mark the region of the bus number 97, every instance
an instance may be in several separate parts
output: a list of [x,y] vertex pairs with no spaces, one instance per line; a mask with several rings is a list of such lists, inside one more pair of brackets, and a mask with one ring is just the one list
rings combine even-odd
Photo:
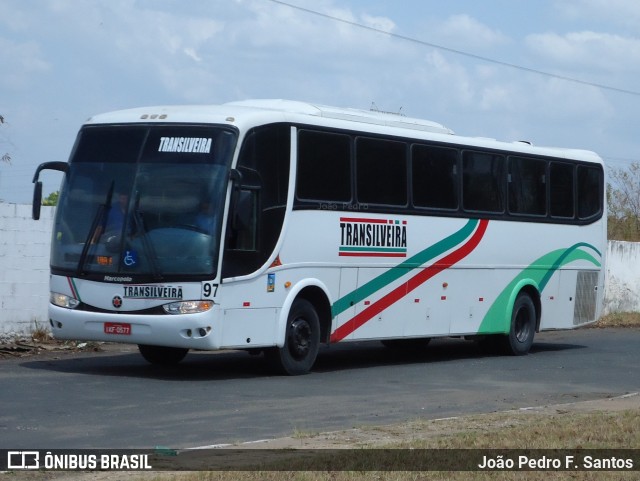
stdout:
[[203,297],[206,298],[212,298],[216,296],[218,287],[218,284],[210,283],[206,282],[204,283],[203,284]]

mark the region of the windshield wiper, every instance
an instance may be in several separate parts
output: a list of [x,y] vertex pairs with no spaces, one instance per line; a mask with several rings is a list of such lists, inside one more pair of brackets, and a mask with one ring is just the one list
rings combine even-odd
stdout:
[[99,205],[90,228],[87,238],[85,240],[83,248],[78,262],[77,271],[77,275],[84,274],[84,267],[86,263],[89,250],[91,246],[91,241],[93,240],[98,228],[102,224],[104,226],[106,218],[105,214],[111,209],[111,206],[114,189],[115,181],[112,181],[106,197],[105,202]]
[[149,239],[146,231],[141,213],[139,209],[140,197],[139,190],[136,194],[135,202],[133,212],[133,218],[136,230],[141,236],[141,238],[144,248],[146,256],[150,264],[153,274],[155,280],[161,280],[162,278],[157,260],[157,256],[153,245]]

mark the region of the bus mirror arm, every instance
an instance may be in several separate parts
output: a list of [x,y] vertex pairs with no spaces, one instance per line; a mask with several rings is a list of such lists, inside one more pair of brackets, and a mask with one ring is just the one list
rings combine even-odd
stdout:
[[52,162],[46,162],[39,165],[35,172],[33,180],[34,186],[34,190],[32,208],[32,218],[35,220],[39,220],[41,211],[42,199],[42,183],[39,179],[39,175],[42,170],[55,170],[60,171],[66,174],[68,170],[68,163],[64,162],[54,161]]
[[233,230],[238,230],[238,224],[239,224],[237,211],[238,209],[238,201],[241,188],[242,184],[243,176],[239,170],[235,169],[231,169],[229,175],[229,179],[232,183],[232,190],[230,202],[230,212],[232,216],[231,226]]

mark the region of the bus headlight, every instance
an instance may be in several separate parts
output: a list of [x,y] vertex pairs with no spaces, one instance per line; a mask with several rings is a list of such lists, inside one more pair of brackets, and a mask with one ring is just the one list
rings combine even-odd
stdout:
[[169,304],[163,305],[165,312],[169,314],[188,314],[204,312],[212,308],[214,304],[212,301],[206,300],[201,300],[199,301],[184,301],[174,302]]
[[59,307],[67,308],[72,309],[76,308],[80,303],[80,301],[64,294],[52,292],[50,294],[50,303]]

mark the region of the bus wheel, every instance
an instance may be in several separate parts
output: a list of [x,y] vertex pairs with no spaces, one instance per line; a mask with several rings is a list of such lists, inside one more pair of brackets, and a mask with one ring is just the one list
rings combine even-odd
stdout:
[[536,311],[535,306],[530,296],[525,293],[520,293],[516,299],[513,309],[509,334],[503,338],[503,346],[507,354],[518,355],[524,355],[528,353],[533,343],[536,326]]
[[160,346],[146,345],[138,345],[138,349],[145,360],[154,365],[169,366],[175,365],[184,359],[188,352],[188,349],[184,348],[177,348]]
[[320,341],[320,324],[318,315],[312,304],[304,299],[296,299],[293,303],[288,317],[285,335],[285,342],[282,348],[273,348],[267,351],[268,357],[276,370],[284,374],[297,375],[308,373],[315,361],[318,353]]

